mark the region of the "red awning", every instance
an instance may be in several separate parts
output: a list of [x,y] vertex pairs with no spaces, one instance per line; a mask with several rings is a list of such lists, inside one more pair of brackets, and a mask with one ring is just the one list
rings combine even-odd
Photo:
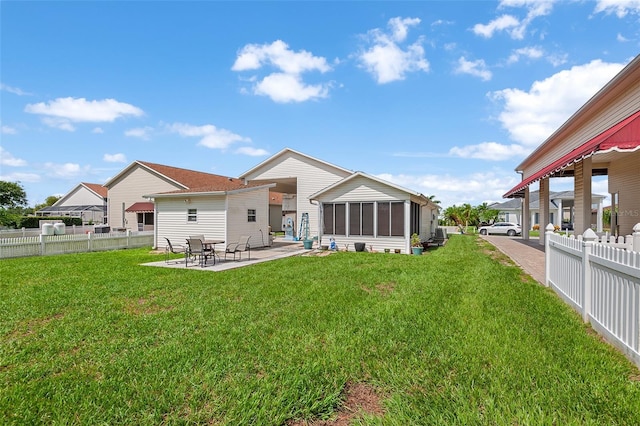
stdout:
[[125,210],[126,212],[143,213],[153,213],[154,211],[154,203],[152,202],[136,202],[129,207]]
[[537,181],[557,173],[573,164],[591,156],[597,152],[602,152],[612,150],[634,150],[640,148],[640,110],[590,140],[519,183],[506,193],[502,198],[512,198],[531,184]]

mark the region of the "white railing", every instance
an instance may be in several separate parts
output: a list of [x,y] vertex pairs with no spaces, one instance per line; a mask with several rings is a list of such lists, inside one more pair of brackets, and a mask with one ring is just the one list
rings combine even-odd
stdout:
[[13,238],[0,238],[0,259],[9,258],[83,252],[111,250],[152,246],[154,241],[154,231],[133,232],[128,230],[124,232],[117,232],[98,234],[90,232],[86,234],[43,235]]
[[590,323],[604,338],[617,347],[640,367],[640,223],[633,228],[634,234],[621,241],[602,240],[590,229],[577,238],[567,237],[553,233],[553,224],[546,227],[546,277],[545,282],[571,306],[582,315],[584,321]]

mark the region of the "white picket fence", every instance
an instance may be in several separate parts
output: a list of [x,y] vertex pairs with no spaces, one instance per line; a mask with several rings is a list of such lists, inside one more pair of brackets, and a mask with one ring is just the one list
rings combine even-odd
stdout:
[[84,234],[45,235],[11,238],[0,238],[0,259],[20,257],[48,255],[97,251],[101,251],[152,246],[154,242],[154,231],[133,232],[128,230],[124,232],[101,233],[97,234],[91,232]]
[[590,229],[576,239],[553,233],[553,225],[547,226],[545,243],[546,269],[546,283],[571,306],[582,315],[584,321],[591,323],[592,327],[608,341],[621,350],[627,357],[640,366],[640,223],[633,228],[634,234],[621,241],[601,238]]

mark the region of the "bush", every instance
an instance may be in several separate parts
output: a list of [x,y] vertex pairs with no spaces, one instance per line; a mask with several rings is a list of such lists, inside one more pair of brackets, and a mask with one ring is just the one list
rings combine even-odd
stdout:
[[60,220],[67,226],[74,226],[72,225],[82,226],[82,219],[78,217],[70,217],[66,216],[60,217],[49,216],[45,217],[27,216],[21,218],[19,226],[16,228],[39,228],[39,224],[40,220]]
[[537,231],[540,229],[540,225],[539,224],[535,224],[534,226],[533,224],[532,230]]

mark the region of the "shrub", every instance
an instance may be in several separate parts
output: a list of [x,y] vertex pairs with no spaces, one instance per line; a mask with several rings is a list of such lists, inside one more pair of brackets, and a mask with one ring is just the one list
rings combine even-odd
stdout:
[[539,224],[535,224],[534,226],[533,224],[532,230],[538,231],[540,229],[540,225]]

